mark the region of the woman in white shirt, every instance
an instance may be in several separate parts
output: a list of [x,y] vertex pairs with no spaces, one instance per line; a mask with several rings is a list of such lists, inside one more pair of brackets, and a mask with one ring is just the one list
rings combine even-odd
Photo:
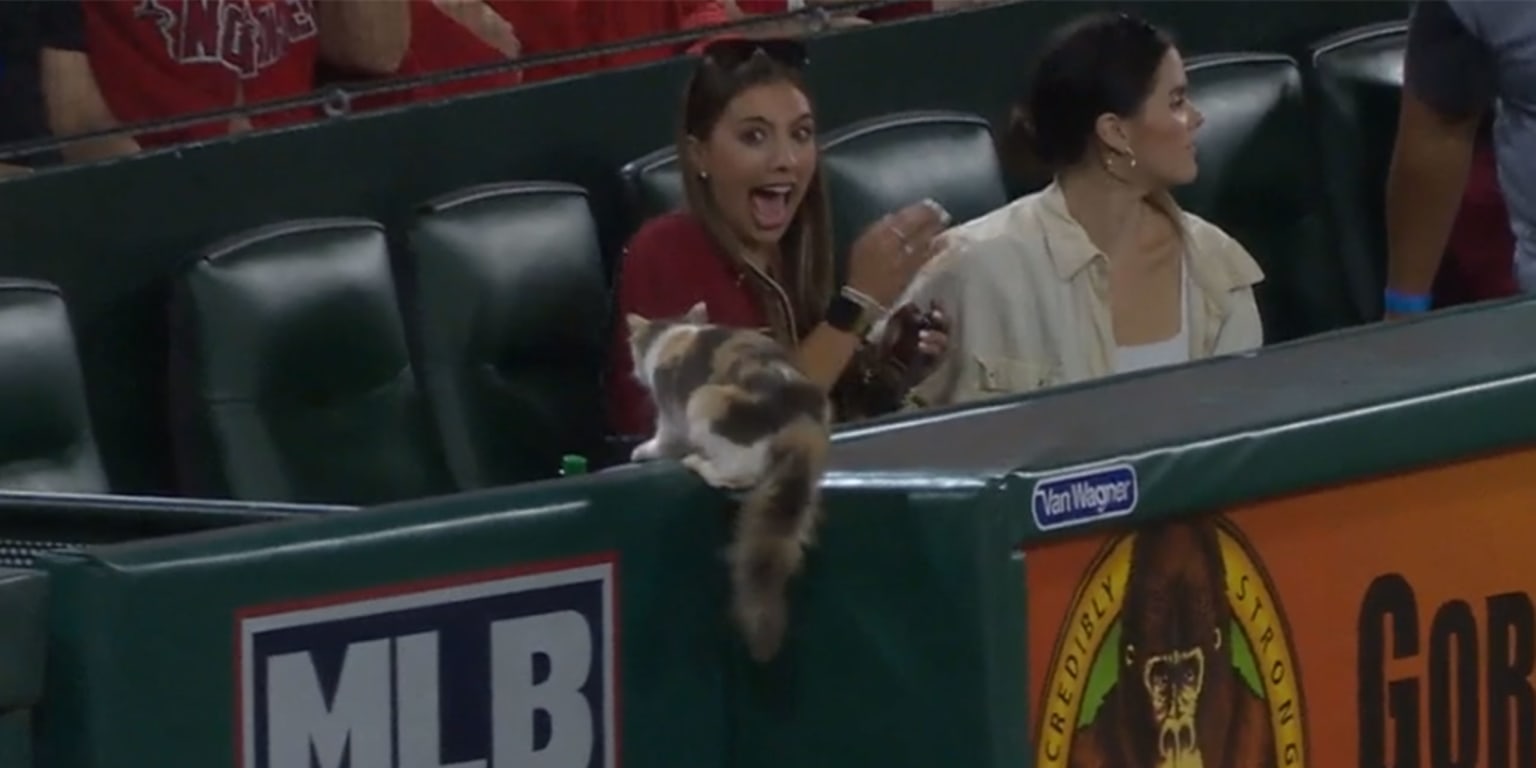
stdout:
[[1263,273],[1243,247],[1217,227],[1177,208],[1168,189],[1194,180],[1197,170],[1194,138],[1204,118],[1188,98],[1183,60],[1166,35],[1146,22],[1124,14],[1102,14],[1083,19],[1058,32],[1038,60],[1028,96],[1014,108],[1012,144],[1024,145],[1055,177],[1048,187],[944,234],[938,254],[912,287],[910,301],[942,306],[950,319],[948,354],[934,375],[913,393],[919,405],[963,402],[1252,349],[1262,345],[1262,329],[1252,289]]

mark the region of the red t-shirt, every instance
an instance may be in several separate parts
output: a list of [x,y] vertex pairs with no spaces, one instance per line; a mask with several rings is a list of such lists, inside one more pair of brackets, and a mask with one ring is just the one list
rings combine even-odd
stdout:
[[[410,46],[397,74],[401,77],[412,77],[478,65],[509,61],[502,52],[481,40],[475,33],[441,10],[433,0],[410,0],[412,29]],[[520,71],[512,71],[453,81],[433,86],[424,86],[359,99],[354,106],[365,109],[404,104],[412,101],[446,97],[515,86],[522,80]]]
[[[491,6],[512,23],[526,55],[566,52],[645,37],[726,23],[729,17],[723,5],[716,0],[488,0]],[[688,52],[695,44],[652,46],[530,69],[525,73],[528,81],[579,74],[658,61]]]
[[[319,43],[313,0],[137,0],[82,0],[86,48],[96,80],[115,117],[124,123],[181,116],[188,114],[301,95],[313,90]],[[153,145],[214,137],[228,132],[227,120],[139,137],[140,144]],[[313,118],[315,110],[305,109],[265,115],[251,120],[259,128]]]
[[622,436],[651,435],[654,429],[654,406],[635,378],[624,317],[631,312],[647,318],[681,317],[696,303],[704,300],[711,323],[742,328],[764,328],[768,324],[764,310],[745,281],[753,279],[744,268],[733,264],[693,215],[679,211],[651,219],[628,241],[619,269],[615,321],[607,383],[612,432]]

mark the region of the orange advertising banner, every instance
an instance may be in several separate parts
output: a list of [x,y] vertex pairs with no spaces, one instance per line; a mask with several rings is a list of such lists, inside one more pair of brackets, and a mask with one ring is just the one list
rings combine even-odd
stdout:
[[1043,545],[1026,550],[1032,747],[1038,768],[1101,766],[1176,768],[1253,768],[1304,766],[1529,768],[1536,765],[1536,692],[1533,688],[1536,646],[1536,449],[1258,503],[1203,517],[1187,518]]

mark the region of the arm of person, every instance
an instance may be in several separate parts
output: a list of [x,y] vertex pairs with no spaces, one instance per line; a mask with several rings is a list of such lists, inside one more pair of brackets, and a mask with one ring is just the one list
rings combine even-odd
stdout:
[[[39,55],[39,78],[49,130],[56,138],[63,139],[79,134],[111,129],[121,125],[106,101],[93,72],[86,50],[82,7],[74,0],[37,3],[41,48]],[[81,162],[133,154],[139,151],[139,144],[129,135],[123,134],[65,144],[61,149],[62,156],[69,162]]]
[[[829,30],[868,25],[870,21],[846,12],[839,13],[837,6],[861,1],[857,0],[725,0],[731,20],[737,21],[759,15],[768,16],[803,10],[809,7],[824,7],[833,15],[825,16],[825,23]],[[805,36],[819,31],[822,20],[816,16],[808,15],[794,18],[765,21],[746,28],[742,34],[755,38],[791,38]]]
[[1264,342],[1264,330],[1253,287],[1265,281],[1264,271],[1242,243],[1228,233],[1207,222],[1202,221],[1188,228],[1193,234],[1201,251],[1214,255],[1221,266],[1219,287],[1226,291],[1223,300],[1226,312],[1209,351],[1209,355],[1216,356],[1245,352],[1260,348]]
[[721,0],[678,0],[682,29],[698,29],[728,23],[738,17],[733,14],[731,7]]
[[1230,312],[1218,335],[1213,353],[1214,356],[1246,352],[1262,348],[1264,341],[1264,334],[1262,320],[1252,286],[1246,286],[1235,289],[1230,295]]
[[332,65],[354,73],[381,76],[396,73],[408,52],[411,32],[409,0],[324,0],[317,4],[318,33],[321,55]]
[[[43,48],[40,57],[40,77],[49,127],[55,137],[65,139],[80,134],[115,128],[121,125],[107,104],[92,71],[87,55],[80,51]],[[134,154],[140,149],[136,140],[126,133],[67,143],[60,149],[64,157],[69,162],[82,162]]]
[[857,335],[843,331],[824,322],[819,324],[803,338],[795,353],[795,362],[803,374],[824,391],[830,392],[843,375],[860,346],[861,340]]
[[940,254],[925,272],[916,279],[912,287],[898,304],[913,303],[920,307],[928,307],[933,302],[944,310],[949,321],[947,347],[934,370],[926,379],[914,387],[908,400],[908,407],[929,407],[947,405],[973,398],[964,394],[978,389],[974,367],[962,363],[967,356],[965,304],[962,297],[963,287],[958,277],[949,266],[948,254]]
[[1387,288],[1410,296],[1427,296],[1431,289],[1463,194],[1479,123],[1495,96],[1497,70],[1491,51],[1466,28],[1444,0],[1421,0],[1414,7],[1409,29],[1398,130],[1386,190],[1386,219],[1388,254]]
[[965,8],[978,7],[999,2],[1001,0],[930,0],[930,4],[934,13]]
[[499,14],[497,10],[482,0],[432,0],[416,10],[411,31],[414,36],[423,33],[417,21],[427,17],[421,15],[428,11],[442,14],[473,34],[478,40],[509,58],[515,58],[520,54],[521,44],[511,23]]
[[807,4],[807,0],[721,0],[731,20],[736,21],[755,16],[766,15],[776,15],[804,8]]
[[[679,19],[679,30],[698,29],[738,21],[754,14],[741,8],[736,0],[675,0]],[[716,37],[703,37],[683,46],[683,52],[689,55],[698,55]]]

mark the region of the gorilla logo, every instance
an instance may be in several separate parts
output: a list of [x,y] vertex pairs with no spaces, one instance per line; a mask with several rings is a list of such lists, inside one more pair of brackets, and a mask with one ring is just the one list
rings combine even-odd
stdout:
[[1266,577],[1235,529],[1214,518],[1167,524],[1115,538],[1098,554],[1087,580],[1079,586],[1065,631],[1060,636],[1040,707],[1037,764],[1043,768],[1289,768],[1306,764],[1300,696],[1281,611]]

